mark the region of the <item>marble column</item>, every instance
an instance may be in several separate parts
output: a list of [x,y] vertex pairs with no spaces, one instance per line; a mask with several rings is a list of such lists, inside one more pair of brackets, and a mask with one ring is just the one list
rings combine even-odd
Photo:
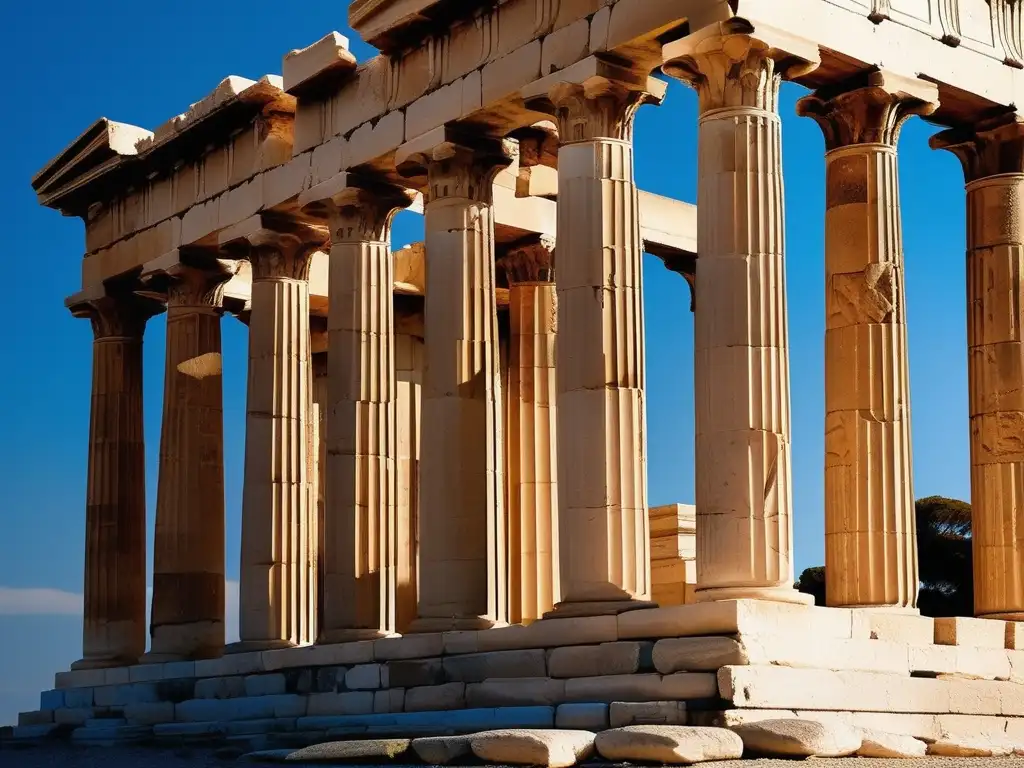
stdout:
[[317,640],[322,644],[382,637],[395,632],[395,530],[395,408],[396,390],[394,361],[393,268],[389,229],[394,214],[412,201],[409,192],[348,174],[309,192],[325,195],[318,201],[305,203],[304,210],[327,218],[331,234],[329,277],[327,435],[323,621]]
[[508,522],[509,592],[509,620],[513,623],[530,623],[552,609],[559,596],[556,447],[555,340],[557,321],[557,302],[554,278],[553,239],[541,237],[516,244],[497,262],[506,275],[509,287],[510,342],[509,347],[508,426],[506,440],[509,499]]
[[698,163],[698,257],[696,266],[695,359],[697,559],[697,600],[756,598],[785,602],[809,602],[811,598],[793,589],[788,331],[784,254],[784,205],[778,96],[781,80],[812,70],[818,62],[818,45],[786,36],[755,33],[743,19],[710,26],[664,47],[664,72],[692,85],[699,94]]
[[642,255],[637,188],[634,181],[632,131],[634,115],[641,104],[661,102],[666,83],[593,57],[535,83],[524,94],[531,108],[553,112],[559,129],[558,172],[557,356],[557,481],[561,601],[550,616],[611,614],[650,606],[650,556],[647,511],[645,385],[645,343],[642,283]]
[[232,262],[215,262],[201,266],[178,264],[150,276],[153,289],[164,288],[167,296],[166,365],[154,547],[151,648],[144,660],[148,663],[214,657],[222,654],[225,641],[225,528],[221,306],[224,285],[234,272]]
[[427,146],[399,148],[399,171],[426,179],[425,231],[426,249],[425,351],[420,468],[420,576],[417,620],[409,627],[412,632],[484,629],[507,621],[507,596],[503,492],[503,444],[495,294],[495,253],[492,204],[493,177],[511,162],[506,145],[499,141],[462,137],[442,128]]
[[1024,620],[1024,308],[1024,134],[1024,120],[1013,115],[982,122],[971,128],[947,130],[931,138],[932,146],[953,151],[963,164],[967,187],[967,321],[970,427],[972,535],[975,614],[988,618]]
[[325,229],[263,215],[222,232],[221,245],[249,259],[253,271],[249,343],[249,357],[240,586],[240,641],[228,647],[229,652],[284,648],[312,642],[314,629],[311,618],[315,612],[316,494],[311,475],[310,440],[312,401],[308,271],[312,255],[329,237]]
[[311,357],[313,414],[311,421],[311,454],[313,465],[312,475],[316,492],[316,597],[314,625],[318,628],[322,626],[324,611],[324,564],[326,547],[325,536],[327,452],[326,428],[328,367],[328,338],[326,318],[314,315],[311,319]]
[[915,608],[918,589],[916,525],[913,490],[903,246],[897,166],[897,146],[901,127],[913,114],[930,115],[938,105],[936,85],[877,70],[800,99],[797,113],[815,118],[824,133],[826,148],[826,217],[825,236],[826,312],[825,361],[825,541],[828,606]]
[[124,666],[137,663],[146,646],[146,539],[145,450],[143,433],[142,346],[146,320],[163,309],[161,304],[127,293],[119,295],[76,295],[67,304],[73,315],[90,319],[94,335],[92,385],[86,499],[83,658],[72,665],[72,670]]

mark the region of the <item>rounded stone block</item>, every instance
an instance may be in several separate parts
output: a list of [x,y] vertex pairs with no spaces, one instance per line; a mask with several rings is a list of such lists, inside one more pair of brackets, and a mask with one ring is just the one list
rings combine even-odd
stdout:
[[543,766],[551,768],[567,768],[587,759],[593,754],[595,737],[593,732],[578,730],[509,729],[485,732],[476,735],[471,742],[472,751],[479,759],[498,764],[513,764]]
[[471,753],[471,744],[472,736],[453,736],[427,737],[413,739],[412,744],[412,749],[423,762],[433,765],[445,765],[465,757]]
[[862,737],[857,729],[838,724],[825,724],[815,721],[795,719],[774,719],[734,726],[733,730],[740,736],[747,751],[758,755],[792,757],[840,757],[854,754],[862,746]]
[[859,757],[892,758],[913,758],[925,756],[927,747],[926,743],[911,736],[872,730],[864,729],[861,732],[862,744],[855,754]]
[[686,765],[714,760],[727,760],[740,758],[743,752],[743,742],[737,734],[725,728],[677,726],[669,725],[634,725],[605,731],[597,735],[595,743],[599,754],[606,759],[615,762],[645,762]]
[[367,739],[369,740],[338,741],[319,744],[301,749],[290,754],[287,758],[287,762],[337,762],[354,761],[368,763],[392,761],[406,753],[410,745],[410,739]]

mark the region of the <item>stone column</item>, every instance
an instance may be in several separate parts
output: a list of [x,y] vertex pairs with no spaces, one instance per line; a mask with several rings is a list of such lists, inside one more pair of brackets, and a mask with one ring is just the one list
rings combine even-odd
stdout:
[[323,619],[317,642],[334,643],[386,636],[395,632],[395,400],[393,292],[393,266],[390,245],[390,224],[395,213],[412,201],[408,192],[346,174],[310,191],[302,200],[315,196],[321,199],[304,203],[305,210],[327,217],[331,234],[329,273],[327,447]]
[[238,248],[251,262],[252,277],[244,489],[243,493],[240,592],[240,642],[228,647],[229,652],[283,648],[312,642],[315,595],[315,540],[316,494],[311,477],[310,438],[312,408],[308,272],[312,254],[328,240],[327,230],[264,215],[244,222],[222,233],[222,245]]
[[509,350],[508,429],[506,438],[509,498],[508,522],[509,582],[509,616],[512,623],[533,622],[552,609],[559,596],[556,460],[555,339],[557,320],[557,304],[553,264],[553,239],[542,237],[514,245],[499,261],[509,283],[509,312],[511,328]]
[[697,558],[697,600],[757,598],[787,602],[809,602],[810,597],[793,590],[788,333],[784,255],[784,208],[778,92],[782,79],[812,70],[818,61],[817,45],[785,36],[755,34],[746,20],[736,19],[711,26],[664,47],[665,72],[692,85],[699,95],[698,170],[698,255],[696,268],[695,359]]
[[1024,254],[1024,120],[1012,115],[982,122],[972,129],[946,131],[933,137],[931,146],[953,151],[963,164],[967,186],[967,323],[970,420],[972,535],[975,614],[989,618],[1024,620],[1024,480]]
[[94,335],[92,385],[86,503],[83,658],[72,665],[73,670],[135,665],[146,648],[146,547],[145,450],[143,433],[142,346],[146,320],[163,309],[158,303],[127,293],[119,295],[88,296],[80,293],[67,303],[73,315],[90,319]]
[[327,470],[326,453],[327,449],[326,426],[327,400],[328,396],[327,331],[326,318],[314,315],[311,319],[311,345],[313,413],[311,434],[312,444],[310,451],[312,457],[314,485],[316,489],[316,599],[314,625],[318,628],[322,626],[324,611],[324,590],[323,586],[325,551],[326,478]]
[[422,449],[420,463],[420,572],[418,617],[409,630],[415,632],[487,628],[507,621],[507,607],[503,488],[503,444],[495,295],[495,254],[492,206],[493,177],[511,161],[503,142],[458,137],[446,129],[439,129],[412,148],[408,145],[398,150],[399,171],[427,177],[425,216],[426,247],[425,364],[422,398]]
[[556,357],[559,554],[561,601],[552,616],[612,614],[650,605],[650,561],[646,489],[645,344],[642,293],[642,242],[639,225],[638,194],[633,175],[632,125],[636,110],[644,103],[659,103],[667,86],[662,82],[592,57],[533,84],[524,95],[532,108],[553,111],[559,128],[557,309],[558,353]]
[[798,113],[815,118],[825,135],[826,155],[825,520],[827,602],[829,606],[915,608],[918,589],[916,525],[913,491],[903,249],[897,166],[897,145],[901,127],[911,116],[932,114],[938,104],[936,85],[877,71],[800,99]]
[[225,526],[222,363],[221,352],[221,303],[224,285],[234,272],[233,262],[215,262],[201,266],[178,264],[148,276],[153,288],[166,290],[168,308],[163,419],[160,444],[160,469],[156,509],[150,651],[145,657],[145,663],[215,657],[224,651]]

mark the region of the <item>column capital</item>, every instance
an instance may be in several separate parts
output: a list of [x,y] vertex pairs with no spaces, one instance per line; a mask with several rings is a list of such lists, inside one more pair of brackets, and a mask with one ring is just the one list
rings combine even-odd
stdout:
[[144,265],[140,280],[147,290],[136,292],[141,295],[167,301],[168,308],[177,307],[216,310],[221,309],[225,285],[238,270],[240,262],[229,259],[219,259],[211,254],[177,249],[163,257]]
[[555,238],[547,235],[538,235],[511,244],[497,262],[497,266],[505,272],[509,285],[529,283],[554,283],[554,260]]
[[631,141],[633,121],[637,109],[644,104],[661,104],[667,89],[667,83],[634,69],[591,56],[560,71],[535,81],[520,92],[529,109],[553,115],[557,121],[561,145],[604,139]]
[[510,142],[485,136],[472,136],[467,129],[454,126],[442,126],[400,146],[396,152],[395,163],[400,174],[407,177],[427,177],[426,203],[445,198],[462,198],[486,204],[492,203],[494,178],[500,170],[511,164],[513,149]]
[[966,183],[1001,174],[1024,173],[1024,117],[1017,112],[981,121],[972,126],[945,130],[931,137],[930,146],[934,149],[943,149],[951,152],[962,162]]
[[96,341],[111,339],[141,339],[148,319],[164,311],[163,303],[127,290],[114,292],[101,289],[85,290],[68,298],[64,303],[75,318],[86,318],[90,320]]
[[799,115],[813,118],[821,127],[828,151],[859,144],[883,144],[895,149],[903,124],[914,115],[926,116],[933,113],[939,105],[937,85],[920,79],[905,77],[883,70],[876,70],[864,73],[839,85],[822,88],[798,101],[796,110]]
[[685,82],[697,90],[701,115],[717,108],[746,108],[777,113],[778,90],[781,80],[799,77],[814,70],[821,63],[817,43],[783,33],[770,27],[756,26],[740,17],[710,25],[693,34],[663,46],[663,72]]
[[343,242],[386,242],[389,238],[391,222],[396,212],[409,206],[415,198],[415,192],[383,181],[374,177],[344,172],[299,195],[299,205],[303,212],[329,223],[332,244]]
[[272,213],[261,213],[222,231],[218,241],[221,248],[235,257],[250,260],[253,281],[276,279],[307,280],[312,255],[329,241],[330,234],[327,227]]

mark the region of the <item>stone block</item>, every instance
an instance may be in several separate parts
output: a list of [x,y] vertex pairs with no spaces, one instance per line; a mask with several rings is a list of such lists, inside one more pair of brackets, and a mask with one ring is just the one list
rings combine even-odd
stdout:
[[611,702],[609,712],[609,719],[610,727],[617,728],[635,725],[685,725],[687,721],[687,712],[685,702],[679,701],[653,701],[649,702]]
[[374,712],[374,691],[352,691],[350,692],[313,694],[307,697],[307,716],[353,715],[370,714]]
[[593,731],[600,731],[609,727],[609,705],[604,703],[568,703],[557,706],[555,713],[555,727],[562,729],[581,729]]
[[95,700],[95,688],[73,688],[64,691],[64,706],[71,708],[80,708],[93,707]]
[[153,735],[158,739],[178,740],[183,739],[214,739],[224,737],[227,732],[227,723],[217,722],[177,722],[153,725]]
[[853,609],[854,623],[857,628],[856,636],[862,636],[873,639],[920,646],[931,646],[934,642],[934,618],[882,610]]
[[859,639],[838,639],[825,643],[806,643],[793,636],[775,635],[764,635],[745,638],[741,641],[747,658],[745,664],[827,669],[886,673],[906,676],[909,672],[907,644],[879,640]]
[[268,674],[264,675],[253,675],[244,678],[244,696],[257,696],[283,694],[286,688],[286,682],[284,674]]
[[717,671],[720,667],[728,665],[740,665],[749,663],[746,650],[735,638],[710,636],[704,637],[670,638],[659,640],[653,646],[653,661],[655,669],[660,673],[667,674],[684,671]]
[[529,706],[536,705],[556,705],[565,701],[565,681],[542,677],[535,678],[492,678],[479,683],[471,683],[466,686],[466,706],[473,707]]
[[93,708],[64,708],[55,711],[54,716],[54,722],[59,725],[72,726],[80,726],[84,725],[86,721],[94,717],[95,711]]
[[166,680],[171,679],[175,679],[192,678],[196,677],[194,661],[186,661],[182,662],[169,662],[162,665],[162,679]]
[[414,660],[398,660],[387,663],[389,685],[402,688],[435,685],[445,683],[445,676],[441,658],[436,659]]
[[692,727],[672,725],[636,725],[608,730],[597,735],[595,743],[599,754],[607,760],[618,763],[690,764],[710,761],[739,759],[743,753],[743,742],[737,734],[725,728]]
[[65,692],[58,690],[41,691],[40,698],[40,710],[55,710],[64,706],[64,700]]
[[533,649],[467,654],[444,658],[443,663],[443,672],[446,680],[452,682],[476,683],[492,678],[517,678],[544,677],[547,673],[545,659],[545,651],[541,649]]
[[295,731],[297,719],[293,718],[270,718],[254,720],[232,722],[227,725],[227,736],[261,735],[269,733],[290,733]]
[[720,727],[733,727],[740,724],[764,720],[796,717],[806,720],[815,720],[829,724],[836,723],[871,730],[876,730],[913,736],[927,741],[939,738],[950,729],[966,728],[970,731],[979,728],[982,720],[998,725],[1000,729],[1005,727],[1006,718],[985,718],[969,717],[970,724],[959,723],[966,716],[956,715],[915,714],[884,712],[858,712],[758,709],[690,712],[688,717],[699,724]]
[[460,709],[466,706],[466,684],[457,682],[434,686],[414,687],[406,690],[404,705],[406,712],[415,712]]
[[90,670],[76,670],[65,672],[60,672],[55,675],[55,688],[58,689],[95,687],[104,685],[104,669],[92,669]]
[[385,690],[379,690],[374,692],[374,713],[391,713],[402,712],[404,708],[405,688],[392,688]]
[[237,676],[233,677],[223,677],[199,679],[195,681],[194,698],[199,699],[220,699],[239,698],[246,695],[246,678]]
[[471,753],[471,742],[472,736],[465,735],[453,736],[426,737],[414,739],[411,745],[414,752],[425,763],[433,765],[446,765],[454,761],[460,761]]
[[94,706],[122,706],[137,703],[148,703],[160,701],[155,683],[140,683],[123,685],[98,687],[94,691]]
[[[479,652],[478,631],[450,631],[442,633],[443,643],[443,651],[444,655],[453,655]],[[416,264],[411,259],[409,264]],[[417,273],[413,270],[412,274]]]
[[1006,638],[1006,627],[1005,622],[999,620],[962,617],[944,617],[934,619],[934,642],[938,645],[965,646],[991,648],[1005,648]]
[[498,764],[517,764],[555,768],[567,768],[589,758],[594,753],[594,733],[583,730],[503,729],[476,734],[471,741],[471,749],[479,759]]
[[333,692],[341,689],[344,685],[344,678],[347,671],[347,667],[324,667],[315,670],[314,686],[315,692],[324,693]]
[[598,616],[592,617],[557,619],[544,619],[528,625],[515,625],[478,632],[477,642],[479,650],[484,652],[491,651],[521,649],[552,648],[564,646],[587,645],[614,641],[618,639],[616,616]]
[[317,744],[295,751],[288,758],[288,762],[344,763],[349,762],[368,764],[376,764],[392,762],[406,753],[411,741],[407,739],[365,739],[348,741],[335,741]]
[[677,673],[670,675],[648,674],[614,675],[584,678],[573,678],[565,681],[565,701],[627,702],[640,702],[713,698],[719,695],[714,673]]
[[377,664],[356,665],[348,670],[345,676],[345,687],[350,690],[375,690],[381,688],[381,666]]
[[126,682],[154,682],[164,679],[164,670],[165,664],[147,664],[133,666],[128,668],[129,678]]
[[262,659],[265,672],[291,668],[306,667],[344,666],[373,662],[374,641],[361,641],[356,642],[322,645],[315,645],[262,652]]
[[911,672],[920,676],[951,676],[971,679],[994,680],[1011,680],[1011,665],[1007,650],[963,646],[931,645],[929,646],[909,646],[909,666]]
[[555,678],[588,677],[606,675],[632,674],[640,671],[642,650],[646,644],[634,641],[604,643],[600,645],[554,648],[548,652],[548,674]]
[[246,720],[282,717],[300,717],[306,714],[307,698],[291,694],[282,694],[221,700],[205,699],[196,699],[179,703],[175,708],[175,717],[178,722],[202,722]]
[[18,726],[46,725],[54,722],[54,711],[50,710],[22,712],[18,714]]
[[1005,645],[1006,649],[1024,650],[1024,622],[1014,621],[1005,621],[1006,626]]
[[130,683],[130,667],[115,667],[104,670],[104,686],[119,685],[125,685]]
[[788,757],[840,757],[854,754],[863,743],[858,729],[838,724],[828,725],[815,721],[795,719],[776,719],[736,726],[733,730],[741,738],[745,751],[758,755]]
[[21,726],[17,726],[12,729],[12,738],[16,741],[35,741],[47,738],[59,727],[55,724],[39,724],[41,725]]
[[282,88],[293,95],[299,95],[323,88],[328,83],[351,72],[356,66],[356,59],[350,52],[347,38],[336,32],[332,32],[306,48],[293,50],[286,54],[282,62]]
[[482,103],[489,104],[500,101],[516,93],[525,86],[540,78],[541,56],[542,50],[541,41],[533,40],[507,55],[495,60],[484,66],[481,72],[482,78]]
[[541,65],[541,75],[545,76],[564,68],[588,56],[590,37],[590,24],[587,19],[582,18],[550,34],[542,40]]
[[957,737],[944,738],[927,745],[927,755],[934,756],[968,758],[988,758],[1008,756],[1015,751],[1009,743],[1002,743],[989,738],[974,736],[959,736]]
[[373,642],[374,661],[384,661],[438,657],[444,652],[443,636],[437,632],[424,634],[385,638]]
[[237,675],[248,675],[266,671],[263,662],[263,652],[249,652],[245,653],[229,654],[219,658],[213,659],[200,660],[195,662],[195,676],[200,677],[217,677]]
[[890,758],[910,758],[923,757],[926,753],[926,746],[925,742],[910,736],[880,731],[861,729],[862,744],[855,754],[859,757]]
[[743,637],[769,634],[801,637],[814,636],[823,639],[849,639],[854,637],[853,613],[850,609],[821,607],[753,600],[735,600],[731,601],[718,601],[625,612],[617,617],[619,639],[648,639],[710,635],[739,635]]
[[72,743],[84,746],[103,746],[108,747],[141,742],[152,734],[149,726],[122,726],[86,727],[79,728],[72,732]]
[[175,705],[170,702],[156,702],[126,705],[123,710],[125,718],[129,724],[146,725],[155,725],[160,723],[173,722],[175,718]]

